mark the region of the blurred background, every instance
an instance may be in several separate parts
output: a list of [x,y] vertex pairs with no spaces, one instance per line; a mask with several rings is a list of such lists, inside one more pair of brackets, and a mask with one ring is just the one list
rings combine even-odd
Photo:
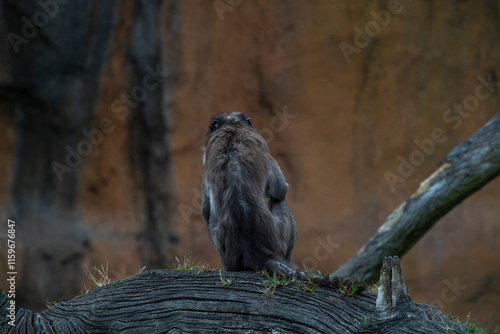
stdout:
[[[7,219],[15,221],[16,261],[16,306],[40,311],[48,300],[70,299],[90,285],[83,268],[107,266],[113,280],[136,274],[139,268],[167,268],[177,256],[221,268],[218,254],[210,243],[200,209],[201,201],[202,149],[210,117],[220,111],[247,113],[268,143],[290,186],[287,200],[299,227],[293,262],[330,273],[354,255],[398,205],[409,197],[425,178],[432,173],[447,152],[482,126],[500,109],[500,1],[428,0],[305,1],[193,0],[189,1],[3,0],[0,6],[0,199],[0,289],[7,291]],[[500,179],[494,180],[442,218],[403,258],[402,265],[410,292],[415,301],[433,305],[464,320],[468,313],[482,325],[500,326]]]

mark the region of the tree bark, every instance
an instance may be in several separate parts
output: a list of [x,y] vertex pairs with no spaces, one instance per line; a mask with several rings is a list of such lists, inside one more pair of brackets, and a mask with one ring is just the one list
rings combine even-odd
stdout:
[[345,264],[340,266],[336,274],[343,277],[359,278],[366,282],[374,281],[385,256],[395,255],[402,256],[442,217],[469,196],[481,188],[500,174],[500,112],[496,113],[487,123],[467,139],[452,149],[442,160],[437,168],[420,186],[410,198],[402,204],[387,218],[385,222],[364,246]]
[[[414,303],[408,293],[398,258],[390,257],[385,259],[381,274],[381,284],[377,295],[370,292],[361,292],[349,298],[337,290],[326,287],[315,287],[313,292],[307,292],[300,288],[300,283],[293,282],[285,286],[279,286],[271,293],[264,292],[270,283],[265,277],[249,272],[205,272],[174,270],[154,270],[117,281],[37,313],[22,309],[17,312],[14,326],[9,325],[8,310],[9,300],[3,291],[0,297],[1,333],[207,333],[441,333],[447,328],[447,333],[459,333],[466,327],[453,321],[431,306]],[[235,278],[234,284],[225,286],[221,284],[221,278]]]

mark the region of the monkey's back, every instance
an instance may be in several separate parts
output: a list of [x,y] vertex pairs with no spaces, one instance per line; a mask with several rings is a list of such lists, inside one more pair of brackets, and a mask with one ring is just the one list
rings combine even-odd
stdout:
[[268,159],[272,159],[265,141],[253,128],[245,127],[233,127],[217,131],[206,145],[207,157],[206,165],[212,166],[203,173],[209,189],[203,189],[210,192],[213,199],[212,208],[217,214],[217,221],[211,218],[209,224],[209,232],[212,243],[218,248],[225,267],[229,270],[250,270],[263,267],[263,261],[282,257],[280,245],[276,243],[275,237],[279,232],[278,227],[271,214],[264,198],[264,192],[269,172],[269,163]]

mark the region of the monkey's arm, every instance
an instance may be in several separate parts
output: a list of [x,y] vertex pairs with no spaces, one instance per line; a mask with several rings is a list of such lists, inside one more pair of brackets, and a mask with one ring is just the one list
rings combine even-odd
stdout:
[[270,164],[269,173],[267,178],[267,182],[265,190],[265,196],[274,199],[281,201],[284,200],[288,189],[288,185],[285,180],[285,178],[276,161],[271,158],[272,162]]
[[282,231],[281,236],[282,245],[283,257],[287,262],[291,261],[292,252],[296,238],[297,229],[295,220],[289,209],[285,200],[280,201],[273,199],[269,199],[269,208],[271,212],[276,223],[278,224],[280,231]]

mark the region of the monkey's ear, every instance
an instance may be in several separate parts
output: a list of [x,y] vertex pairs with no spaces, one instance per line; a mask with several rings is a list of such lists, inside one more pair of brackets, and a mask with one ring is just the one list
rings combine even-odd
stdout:
[[210,124],[210,132],[212,132],[218,129],[219,127],[219,121],[217,120],[212,120]]
[[250,117],[246,118],[246,120],[249,126],[252,126],[252,124],[250,120]]

